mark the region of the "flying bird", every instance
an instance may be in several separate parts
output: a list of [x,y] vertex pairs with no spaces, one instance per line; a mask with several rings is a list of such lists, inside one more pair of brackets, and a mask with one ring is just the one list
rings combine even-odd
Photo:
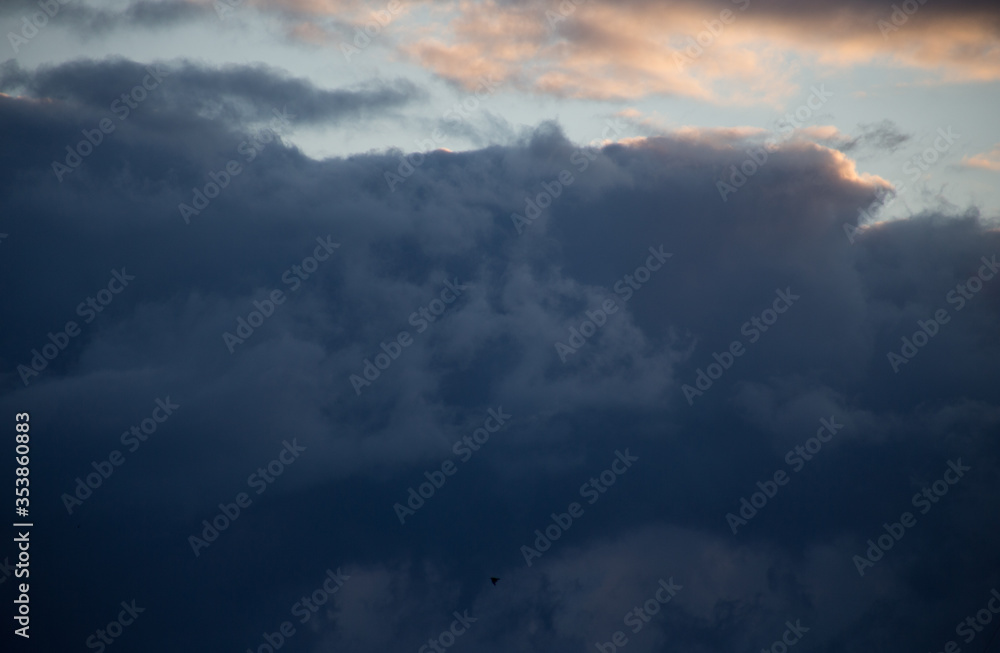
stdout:
[[500,579],[495,577],[491,577],[491,579],[490,579],[493,585],[495,586]]

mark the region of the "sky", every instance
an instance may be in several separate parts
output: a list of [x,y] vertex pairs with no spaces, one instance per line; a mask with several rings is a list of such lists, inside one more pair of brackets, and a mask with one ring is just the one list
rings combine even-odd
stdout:
[[8,515],[0,561],[7,650],[303,652],[815,653],[1000,651],[1000,441],[1000,123],[1000,7],[994,2],[626,1],[14,0],[0,4],[0,316],[0,412],[9,429]]

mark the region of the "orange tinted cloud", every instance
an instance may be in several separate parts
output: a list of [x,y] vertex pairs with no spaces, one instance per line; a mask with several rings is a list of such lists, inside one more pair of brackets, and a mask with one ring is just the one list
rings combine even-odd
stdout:
[[1000,144],[998,144],[989,152],[964,157],[961,164],[966,167],[975,168],[1000,172]]
[[[444,77],[466,83],[486,68],[506,79],[517,79],[525,90],[563,96],[600,99],[630,99],[653,95],[677,95],[721,103],[779,103],[797,91],[789,78],[789,59],[836,69],[868,64],[925,71],[927,82],[1000,80],[1000,43],[996,19],[974,12],[935,15],[925,6],[895,30],[882,34],[877,21],[891,17],[889,6],[808,13],[784,13],[732,3],[707,4],[585,3],[577,7],[569,0],[563,3],[530,2],[513,5],[494,2],[456,3],[454,17],[434,38],[406,46],[407,54]],[[559,7],[576,7],[560,14]]]
[[[400,1],[402,15],[393,25],[401,55],[456,83],[472,88],[485,73],[526,91],[566,97],[597,99],[634,99],[652,95],[689,97],[721,104],[765,103],[777,106],[799,91],[791,80],[797,67],[813,65],[836,71],[864,64],[919,71],[925,84],[1000,80],[1000,4],[971,1],[949,3],[912,1],[913,15],[893,14],[892,3],[855,0],[839,3],[780,0],[758,0],[654,2],[650,0],[588,0],[578,5],[574,0],[439,0]],[[249,6],[295,12],[297,22],[304,13],[356,24],[370,19],[373,10],[384,10],[389,2],[349,0],[246,0]],[[322,33],[300,25],[293,31],[297,37],[314,41]],[[337,45],[342,35],[329,35],[330,45]],[[418,15],[411,10],[417,7],[428,9]]]

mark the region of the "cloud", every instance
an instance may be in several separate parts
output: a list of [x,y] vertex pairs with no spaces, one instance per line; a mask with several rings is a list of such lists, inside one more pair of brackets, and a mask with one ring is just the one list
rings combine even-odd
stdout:
[[[249,21],[257,17],[278,22],[292,41],[337,48],[355,39],[356,29],[373,22],[380,11],[378,41],[451,82],[472,90],[483,75],[495,77],[525,92],[576,99],[633,100],[651,96],[684,97],[725,105],[764,104],[779,108],[799,90],[794,75],[799,66],[815,66],[828,73],[866,66],[913,71],[914,83],[943,84],[1000,80],[996,54],[1000,49],[1000,17],[994,4],[979,1],[920,5],[911,13],[869,0],[832,5],[820,2],[789,3],[784,0],[659,3],[643,0],[613,3],[525,1],[399,2],[395,11],[357,1],[286,0],[265,3],[248,0],[234,9]],[[137,2],[120,9],[66,8],[68,25],[88,33],[135,27],[154,29],[215,13],[212,2]]]
[[849,152],[861,147],[893,153],[913,137],[904,133],[890,120],[884,120],[878,123],[859,125],[860,135],[841,145],[838,149],[845,152]]
[[970,156],[963,157],[961,164],[963,167],[995,171],[1000,171],[1000,143],[991,150],[991,151]]
[[460,3],[454,6],[454,19],[444,31],[403,46],[403,50],[440,75],[469,86],[477,75],[492,74],[532,92],[587,99],[633,99],[657,95],[689,97],[724,104],[768,103],[777,107],[796,92],[786,61],[797,58],[833,70],[869,65],[910,68],[934,83],[996,80],[1000,75],[992,55],[999,47],[996,9],[984,3],[951,4],[945,9],[926,6],[886,38],[877,26],[879,20],[891,20],[891,8],[875,3],[855,3],[833,7],[820,3],[803,3],[793,6],[783,2],[739,3],[654,3],[642,1],[607,5],[600,3],[564,3],[565,11],[542,2],[496,3]]
[[[353,575],[335,599],[295,628],[302,650],[418,648],[467,607],[478,620],[462,644],[475,650],[576,651],[623,628],[622,617],[672,575],[685,589],[629,646],[714,651],[764,647],[781,636],[785,619],[802,619],[818,647],[860,652],[887,638],[914,649],[947,633],[997,582],[996,526],[980,517],[995,508],[1000,347],[996,345],[999,281],[983,280],[1000,245],[996,217],[976,213],[928,214],[862,228],[850,242],[843,231],[887,184],[860,173],[845,153],[800,138],[777,142],[746,183],[723,203],[717,186],[767,134],[747,129],[687,130],[592,147],[570,142],[554,122],[501,146],[411,156],[413,172],[391,192],[384,175],[400,167],[399,151],[312,160],[279,139],[247,161],[237,147],[277,103],[316,122],[386,114],[415,93],[324,91],[269,68],[212,69],[184,63],[60,183],[51,165],[106,113],[106,103],[146,75],[143,65],[112,60],[29,71],[7,65],[0,105],[3,233],[1,271],[13,280],[3,299],[16,318],[0,335],[5,413],[31,411],[36,459],[31,485],[49,488],[36,509],[54,535],[38,545],[61,589],[47,605],[67,621],[45,634],[59,651],[106,623],[125,595],[149,601],[147,620],[125,634],[151,653],[178,649],[196,631],[200,642],[255,646],[332,567]],[[958,456],[974,469],[863,578],[851,560]],[[725,518],[765,480],[832,415],[847,426],[735,536]],[[70,516],[60,498],[111,455],[165,394],[181,407]],[[529,569],[519,551],[574,501],[584,515]],[[252,504],[196,559],[187,540],[244,491]],[[403,525],[393,508],[447,461],[458,469]],[[18,371],[72,319],[81,331],[25,386]],[[136,281],[87,322],[78,307],[107,287],[110,271],[124,266]],[[625,448],[639,460],[592,504],[580,493]],[[465,463],[454,451],[499,406],[512,418]],[[897,372],[888,358],[942,309],[949,318]],[[188,224],[177,208],[208,189],[231,159],[243,167]],[[257,495],[247,479],[271,464],[290,438],[306,449]],[[698,381],[738,341],[745,348],[692,404],[681,389]],[[978,290],[958,306],[949,297],[982,271]],[[771,321],[776,291],[797,295],[789,309]],[[557,347],[577,331],[584,341],[563,363]],[[510,218],[546,204],[520,235]],[[327,237],[341,246],[319,262],[318,239]],[[92,585],[94,568],[108,570],[114,582]],[[247,335],[230,353],[225,332]],[[446,284],[468,286],[449,303]],[[658,247],[673,255],[652,271]],[[193,629],[172,635],[178,617]],[[267,307],[276,289],[285,301]]]
[[[232,65],[214,68],[187,61],[152,64],[152,71],[162,71],[163,78],[154,101],[157,111],[187,116],[220,117],[232,123],[263,121],[272,119],[274,109],[288,109],[297,124],[336,124],[343,121],[366,119],[403,106],[424,97],[422,92],[409,80],[377,81],[347,89],[330,90],[318,88],[308,80],[293,77],[281,69],[264,65]],[[108,59],[103,61],[78,60],[54,66],[43,66],[33,72],[22,69],[14,59],[6,62],[0,70],[0,89],[6,92],[18,92],[41,100],[71,102],[93,110],[107,110],[115,100],[149,77],[151,67],[123,59]]]
[[[88,38],[104,36],[114,32],[132,29],[158,30],[192,23],[199,20],[218,19],[212,3],[187,0],[137,0],[126,5],[110,8],[83,2],[58,2],[58,20],[53,12],[54,23],[72,30]],[[0,15],[29,16],[40,9],[37,0],[14,0],[2,4]]]

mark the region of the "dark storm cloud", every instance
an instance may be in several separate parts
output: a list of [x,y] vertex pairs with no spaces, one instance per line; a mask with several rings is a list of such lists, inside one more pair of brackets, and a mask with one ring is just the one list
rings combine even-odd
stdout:
[[[288,646],[314,651],[417,649],[465,612],[475,619],[455,645],[482,651],[580,651],[626,631],[629,651],[684,650],[715,652],[770,647],[796,619],[809,629],[801,650],[858,651],[938,647],[954,636],[955,623],[984,603],[997,582],[996,511],[1000,281],[986,280],[960,306],[949,298],[1000,251],[996,224],[974,213],[924,216],[865,228],[850,241],[843,231],[877,190],[838,152],[801,142],[782,144],[726,203],[716,183],[746,158],[747,142],[688,133],[582,150],[550,123],[510,146],[410,156],[406,181],[390,191],[385,174],[401,172],[396,152],[314,161],[279,140],[268,143],[248,162],[237,146],[274,105],[333,118],[325,93],[268,72],[202,70],[184,64],[60,184],[51,170],[52,159],[104,114],[106,102],[145,74],[138,64],[112,62],[28,73],[6,68],[5,83],[31,91],[27,97],[0,97],[4,215],[0,270],[13,282],[0,300],[11,319],[0,337],[5,412],[32,411],[40,519],[51,525],[39,617],[58,619],[57,648],[76,646],[117,614],[112,607],[133,596],[148,612],[122,636],[146,651],[254,649],[287,620],[297,629]],[[959,457],[973,469],[862,578],[851,559],[911,506],[911,498]],[[725,517],[781,468],[792,478],[734,536]],[[253,503],[196,558],[188,541],[242,491]],[[126,460],[69,515],[62,497],[117,449]],[[81,330],[25,387],[18,370],[71,319]],[[339,568],[349,577],[330,602],[300,623],[293,606]],[[447,461],[458,468],[402,525],[394,508]],[[529,568],[522,553],[575,501],[584,512]],[[671,578],[683,589],[635,634],[623,621]],[[77,309],[123,267],[136,278],[89,322]],[[785,460],[831,417],[844,426],[800,471]],[[941,309],[949,318],[896,372],[887,358]],[[167,397],[180,407],[132,451],[121,438]],[[512,417],[465,461],[454,448],[499,407]],[[736,342],[745,348],[690,405],[683,391]],[[250,480],[293,440],[306,449],[257,493]],[[638,459],[589,503],[580,486],[602,479],[625,450]],[[510,217],[545,195],[552,201],[519,235]],[[557,349],[590,319],[600,323],[564,364]],[[212,83],[240,106],[227,113],[206,111]],[[225,342],[256,309],[269,315],[239,344]],[[764,330],[777,290],[797,298]],[[199,191],[213,200],[186,224],[178,206],[195,203]],[[383,351],[378,377],[368,385],[351,383]],[[223,183],[220,173],[232,159],[243,169]],[[393,347],[405,330],[412,344]],[[276,288],[284,301],[267,307]]]
[[[183,116],[197,115],[224,119],[233,123],[251,122],[270,119],[276,104],[293,114],[297,123],[316,124],[320,123],[335,124],[342,121],[364,119],[385,111],[401,107],[423,96],[422,92],[408,80],[400,79],[389,82],[376,82],[350,89],[329,90],[318,88],[307,80],[290,76],[286,71],[265,65],[234,65],[212,68],[186,61],[158,63],[152,67],[163,71],[168,80],[157,93],[155,104],[159,111],[167,110]],[[122,59],[109,59],[104,61],[82,60],[26,71],[14,60],[7,61],[0,70],[0,89],[8,93],[19,91],[35,98],[77,102],[95,110],[105,110],[123,93],[127,93],[149,74],[149,66]]]

